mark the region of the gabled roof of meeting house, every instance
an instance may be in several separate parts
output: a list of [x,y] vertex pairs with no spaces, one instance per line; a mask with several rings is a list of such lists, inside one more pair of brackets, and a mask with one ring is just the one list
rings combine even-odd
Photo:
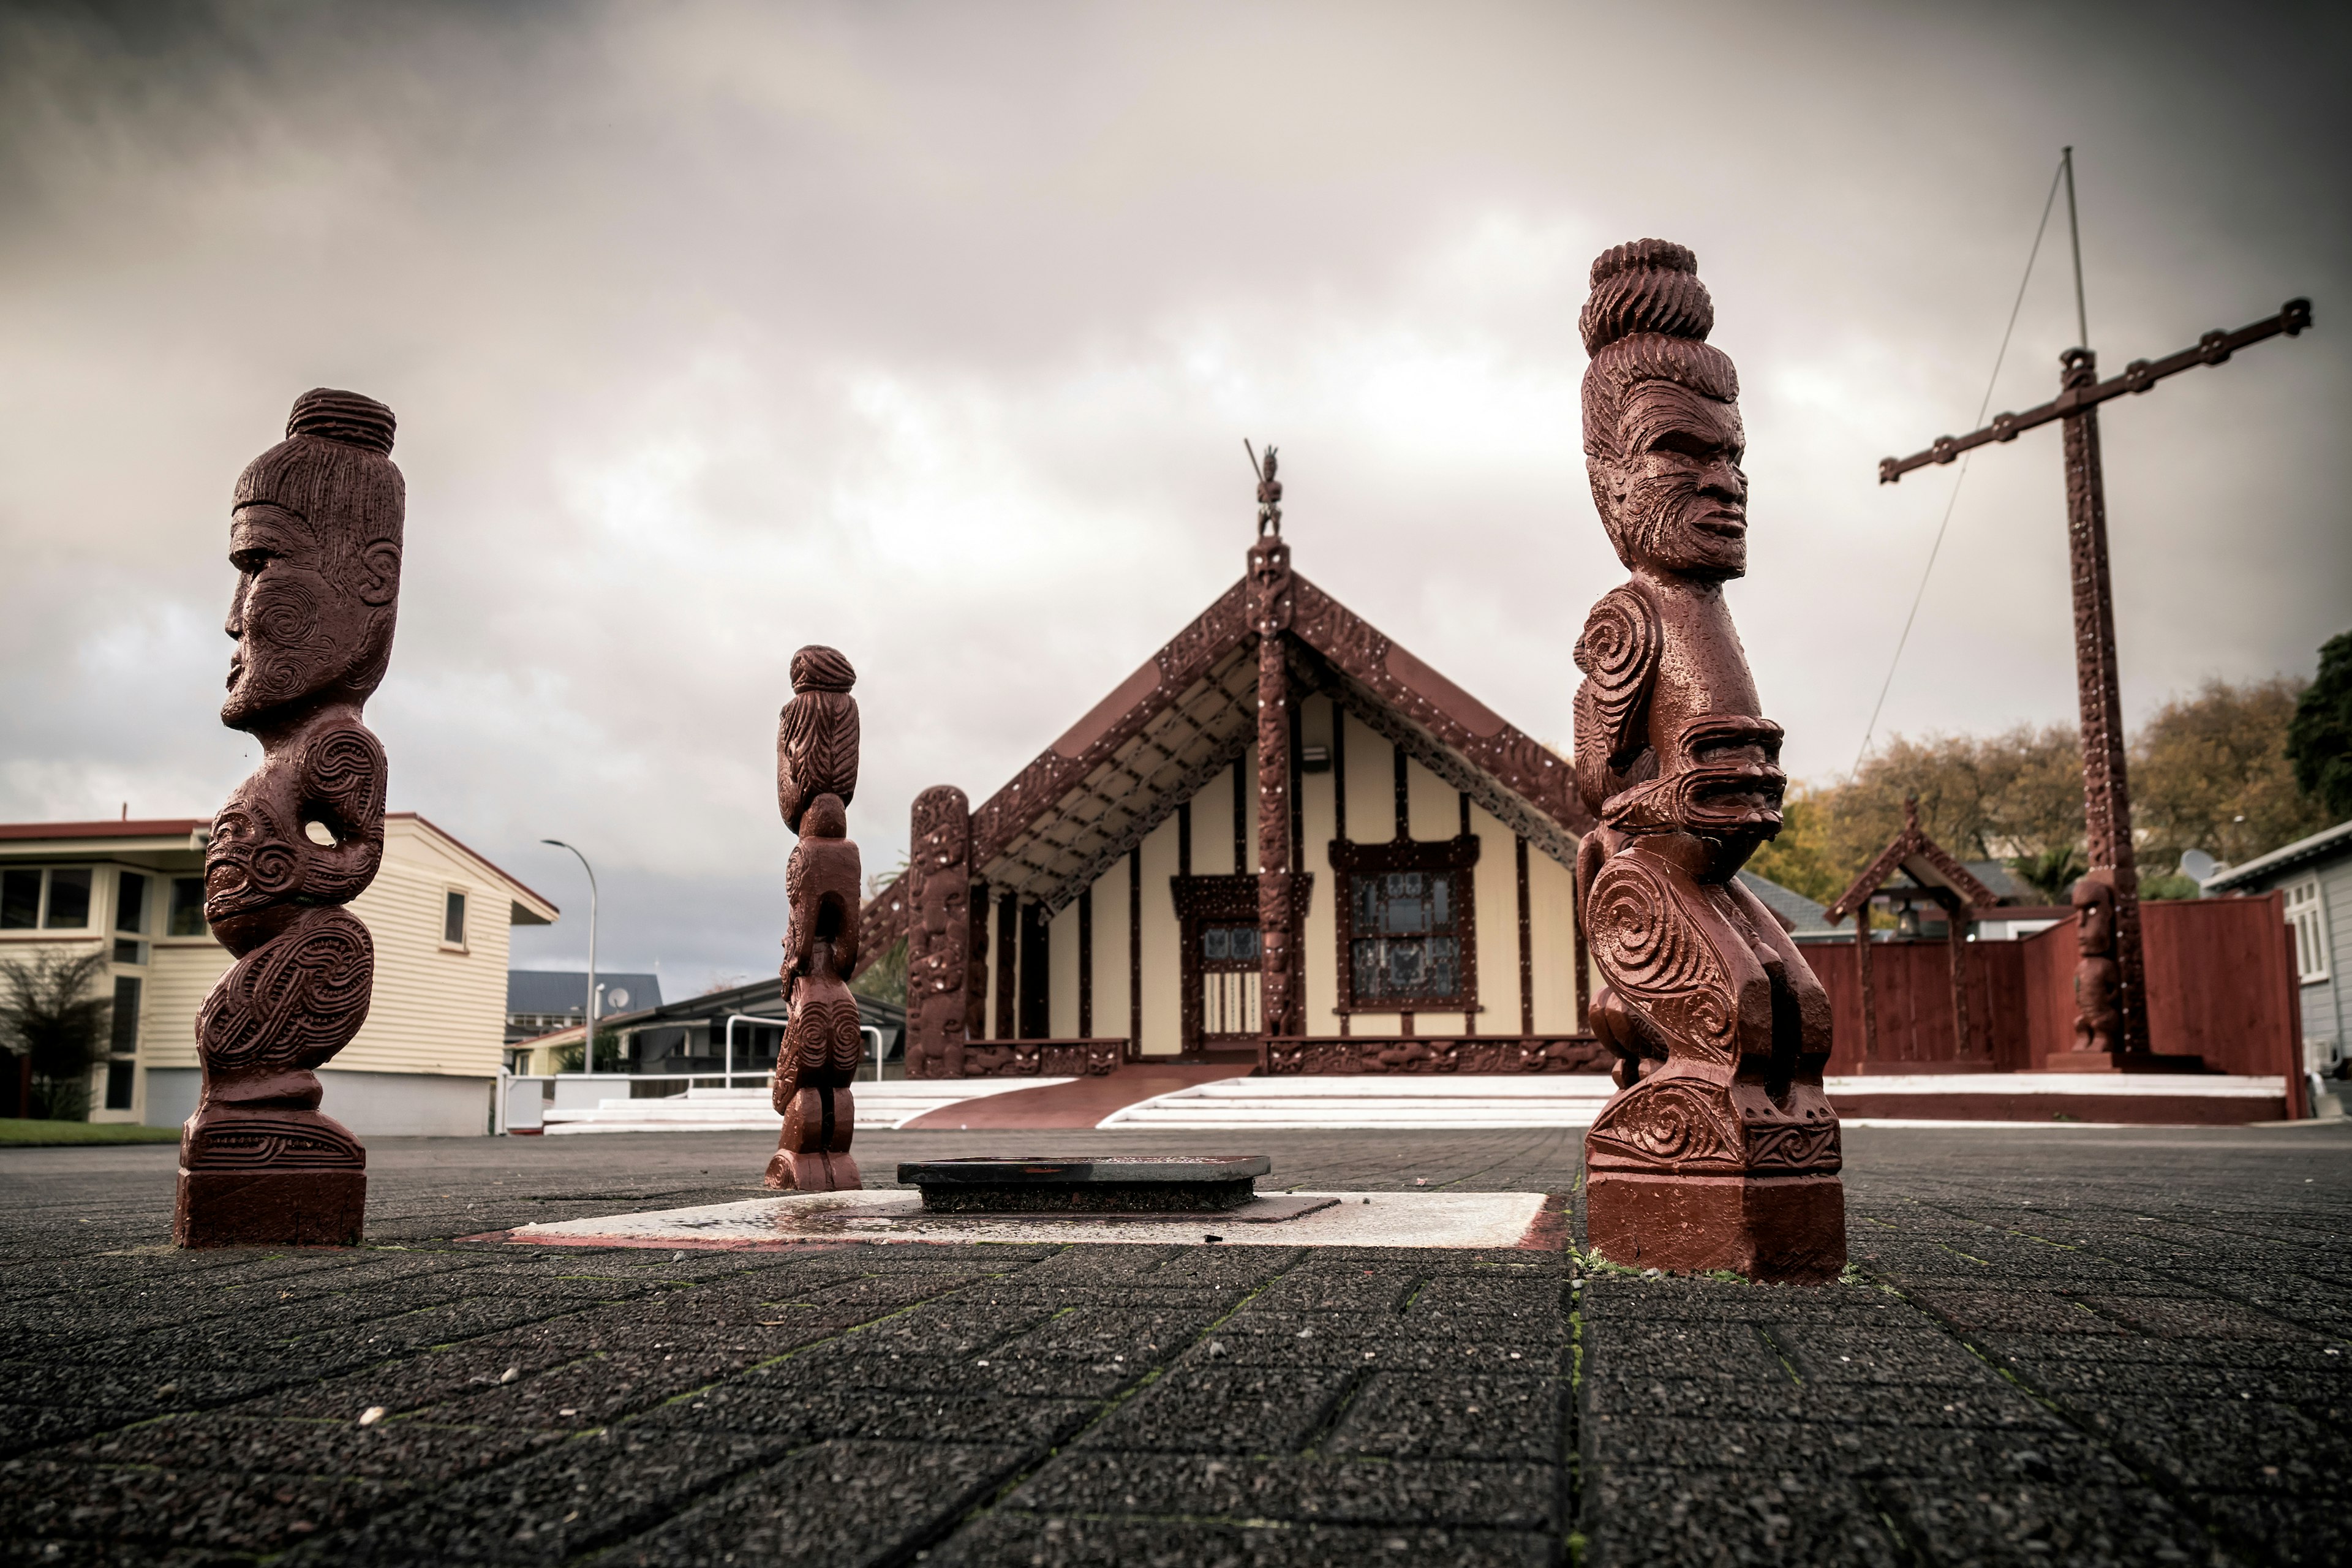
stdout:
[[[995,794],[973,806],[973,872],[992,886],[1061,909],[1245,752],[1256,736],[1256,634],[1249,622],[1246,576],[1227,590]],[[1293,617],[1286,647],[1293,698],[1321,692],[1557,860],[1572,865],[1578,839],[1594,825],[1575,793],[1570,765],[1301,574],[1291,574]],[[866,905],[863,955],[870,963],[904,934],[908,906],[903,874]]]

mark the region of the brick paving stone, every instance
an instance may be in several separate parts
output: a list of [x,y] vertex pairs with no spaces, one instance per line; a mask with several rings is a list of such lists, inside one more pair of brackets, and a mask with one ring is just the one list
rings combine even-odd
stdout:
[[[1575,1253],[1214,1246],[815,1246],[772,1252],[512,1247],[458,1239],[534,1221],[751,1197],[771,1141],[753,1135],[383,1142],[372,1149],[370,1246],[356,1249],[172,1250],[170,1149],[0,1150],[0,1563],[226,1564],[776,1562],[957,1564],[1464,1563],[2344,1563],[2352,1551],[2330,1484],[2352,1464],[2352,1128],[2029,1132],[1848,1131],[1851,1282],[1809,1289],[1630,1275]],[[1575,1192],[1579,1138],[1572,1130],[1436,1133],[1305,1131],[1249,1136],[1276,1160],[1275,1187]],[[900,1159],[1027,1148],[1034,1134],[860,1134],[861,1159],[878,1185]],[[1164,1147],[1164,1134],[1057,1133],[1074,1152]]]

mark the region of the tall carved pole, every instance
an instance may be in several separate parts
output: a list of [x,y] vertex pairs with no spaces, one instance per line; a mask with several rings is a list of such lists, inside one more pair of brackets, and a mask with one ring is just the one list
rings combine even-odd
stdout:
[[1291,848],[1292,787],[1290,749],[1291,718],[1285,641],[1293,618],[1294,598],[1289,549],[1280,535],[1282,486],[1277,477],[1277,449],[1269,446],[1260,472],[1258,536],[1247,556],[1251,619],[1258,638],[1257,721],[1258,784],[1257,795],[1258,900],[1261,938],[1261,1028],[1267,1037],[1303,1034],[1303,1001],[1299,963],[1302,950]]
[[909,936],[908,990],[908,1075],[910,1079],[961,1078],[973,999],[968,994],[972,973],[969,952],[978,925],[974,919],[970,862],[971,839],[969,800],[961,789],[943,785],[925,790],[912,806],[908,880],[913,912]]
[[205,857],[205,920],[236,962],[210,994],[196,1024],[203,1090],[182,1139],[173,1237],[180,1247],[357,1244],[363,1224],[366,1152],[352,1133],[318,1109],[323,1094],[315,1071],[357,1035],[372,1003],[373,946],[368,930],[342,907],[372,883],[383,858],[386,766],[383,747],[362,721],[362,706],[384,676],[394,638],[404,520],[404,482],[390,458],[396,422],[389,407],[353,393],[316,388],[295,402],[284,439],[248,465],[235,487],[229,553],[239,579],[225,629],[236,641],[222,721],[259,740],[264,758],[216,815]]
[[[2120,1037],[2089,1035],[2087,1049],[2141,1058],[2148,1051],[2139,907],[2132,837],[2096,405],[2085,405],[2064,416],[2062,426],[2068,511],[2070,557],[2090,880],[2112,888],[2113,921],[2110,951],[2119,984],[2113,1006],[2120,1020]],[[2062,392],[2088,388],[2097,384],[2095,354],[2088,348],[2074,348],[2062,356]]]
[[794,695],[780,714],[777,774],[780,814],[799,839],[785,869],[789,914],[781,978],[788,1021],[772,1086],[773,1105],[784,1119],[777,1151],[768,1164],[764,1184],[774,1190],[827,1191],[859,1188],[861,1176],[849,1152],[854,1132],[853,1085],[863,1056],[858,1007],[845,983],[858,957],[863,888],[859,852],[846,836],[845,806],[854,797],[859,761],[859,724],[852,668],[843,654],[813,645],[795,653],[789,669]]
[[1586,1138],[1588,1238],[1602,1257],[1622,1264],[1684,1270],[1730,1268],[1758,1280],[1819,1281],[1835,1278],[1845,1259],[1839,1128],[1821,1082],[1832,1039],[1829,998],[1797,948],[1735,873],[1781,826],[1780,727],[1765,719],[1722,589],[1747,570],[1747,490],[1735,366],[1706,342],[1714,310],[1689,249],[1645,239],[1609,250],[1595,261],[1580,326],[1591,360],[1583,385],[1584,438],[1594,502],[1630,579],[1595,605],[1575,654],[1586,678],[1576,697],[1575,762],[1580,794],[1600,821],[1579,850],[1577,906],[1605,986],[1591,1003],[1593,1030],[1618,1058],[1617,1089]]

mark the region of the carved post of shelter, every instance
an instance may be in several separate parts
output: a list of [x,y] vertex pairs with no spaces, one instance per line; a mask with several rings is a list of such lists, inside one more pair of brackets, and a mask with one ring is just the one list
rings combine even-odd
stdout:
[[396,423],[390,408],[356,394],[319,388],[295,401],[284,440],[254,460],[236,481],[229,554],[240,575],[226,628],[236,643],[221,720],[260,742],[263,760],[215,816],[205,857],[205,919],[236,962],[205,1002],[196,1026],[203,1089],[182,1135],[173,1233],[179,1246],[356,1245],[363,1229],[365,1151],[350,1131],[321,1112],[318,1069],[359,1032],[371,1005],[373,952],[369,931],[343,907],[373,881],[383,857],[387,763],[381,744],[362,721],[362,706],[384,676],[394,634],[404,519],[404,481],[390,459]]
[[1972,1048],[1969,999],[1968,931],[1971,913],[1958,899],[1937,889],[1937,900],[1946,910],[1955,1032],[1955,1061],[1966,1062],[1971,1060]]
[[[2078,1011],[2077,1037],[2097,1035],[2114,1041],[2103,1049],[2144,1060],[2150,1049],[2145,1016],[2143,955],[2118,675],[2099,433],[2095,405],[2065,415],[2062,426],[2068,510],[2070,557],[2084,778],[2089,879],[2113,889],[2113,955],[2118,981],[2116,995],[2121,1029],[2101,1031]],[[2095,355],[2088,348],[2074,348],[2062,355],[2062,395],[2097,384]]]
[[1303,1032],[1302,942],[1292,865],[1291,702],[1284,643],[1295,613],[1289,548],[1280,535],[1280,497],[1276,448],[1268,447],[1259,485],[1260,536],[1248,553],[1251,620],[1258,637],[1257,717],[1258,768],[1257,794],[1258,909],[1261,934],[1261,1028],[1266,1037],[1296,1036]]
[[780,976],[788,1021],[772,1084],[772,1103],[784,1119],[777,1151],[767,1166],[764,1184],[775,1190],[826,1191],[859,1188],[861,1176],[850,1154],[855,1121],[852,1089],[863,1055],[859,1012],[845,979],[855,971],[859,950],[863,885],[859,852],[846,834],[845,807],[855,796],[860,750],[858,707],[850,693],[856,677],[847,658],[833,648],[812,645],[795,653],[789,670],[794,695],[780,712],[776,786],[781,816],[799,840],[786,866],[788,926]]
[[1874,979],[1872,971],[1871,926],[1871,903],[1866,895],[1854,910],[1857,974],[1862,1030],[1861,1061],[1867,1063],[1875,1059],[1876,1038]]
[[1579,905],[1604,986],[1591,1005],[1595,1034],[1618,1056],[1617,1089],[1586,1138],[1589,1241],[1612,1262],[1676,1270],[1734,1269],[1755,1279],[1807,1282],[1834,1279],[1846,1258],[1838,1121],[1821,1086],[1832,1033],[1828,996],[1787,934],[1735,873],[1781,826],[1780,727],[1765,719],[1722,590],[1747,568],[1747,491],[1735,367],[1706,342],[1714,309],[1687,248],[1645,239],[1599,257],[1580,324],[1591,361],[1583,384],[1584,437],[1594,501],[1631,578],[1595,605],[1578,646],[1575,763],[1579,791],[1600,822],[1579,854]]
[[970,861],[971,839],[969,801],[961,790],[945,785],[929,788],[915,798],[911,815],[909,869],[910,925],[907,999],[907,1074],[911,1079],[961,1077],[967,1026],[971,1012],[970,945],[974,929]]

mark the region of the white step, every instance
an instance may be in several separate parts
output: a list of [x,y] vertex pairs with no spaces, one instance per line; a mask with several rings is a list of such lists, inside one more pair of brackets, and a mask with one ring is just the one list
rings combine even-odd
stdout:
[[[593,1109],[550,1109],[543,1114],[546,1135],[609,1132],[755,1131],[776,1133],[782,1119],[772,1108],[767,1089],[695,1089],[683,1095],[653,1099],[605,1098]],[[952,1080],[892,1080],[852,1086],[856,1128],[862,1130],[891,1130],[930,1111],[993,1094],[1069,1082],[1069,1079],[1043,1077]]]

